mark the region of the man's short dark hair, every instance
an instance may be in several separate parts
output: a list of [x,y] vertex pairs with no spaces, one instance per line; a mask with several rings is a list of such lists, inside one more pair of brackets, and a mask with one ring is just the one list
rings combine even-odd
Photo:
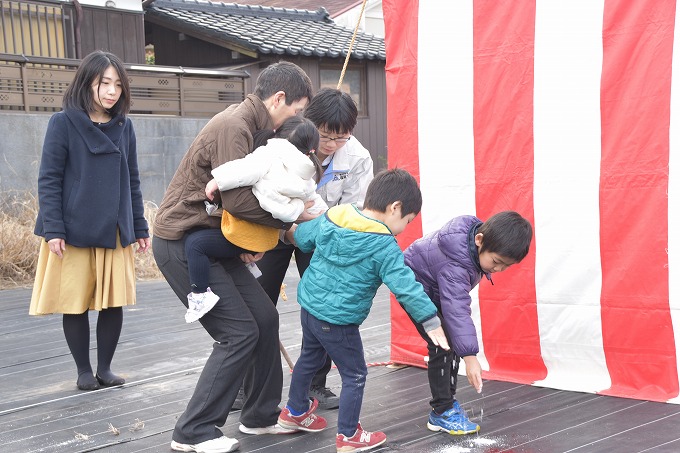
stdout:
[[303,116],[309,119],[315,124],[317,128],[323,128],[332,133],[339,134],[343,134],[352,133],[357,123],[358,112],[356,104],[350,95],[337,89],[329,88],[321,88],[307,106],[303,112]]
[[264,69],[259,75],[257,79],[253,94],[262,100],[267,99],[279,91],[283,91],[286,95],[286,106],[305,98],[312,100],[313,96],[312,84],[308,75],[298,66],[290,62],[282,61],[280,62],[271,64]]
[[512,259],[516,262],[520,262],[528,253],[533,234],[532,227],[528,220],[524,219],[520,214],[514,211],[502,211],[492,216],[481,225],[477,233],[483,233],[482,243],[480,253],[486,251],[505,257]]
[[368,209],[380,212],[386,212],[386,208],[397,200],[403,204],[401,210],[402,218],[410,214],[418,214],[422,207],[422,196],[416,180],[410,173],[403,169],[395,168],[394,169],[384,170],[378,173],[369,184],[363,206],[364,209]]

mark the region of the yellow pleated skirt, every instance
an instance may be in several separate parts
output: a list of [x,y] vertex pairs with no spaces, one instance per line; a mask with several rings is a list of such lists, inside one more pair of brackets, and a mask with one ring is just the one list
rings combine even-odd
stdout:
[[35,279],[29,311],[29,315],[40,315],[56,313],[69,314],[79,314],[89,310],[97,310],[136,304],[136,288],[133,244],[123,248],[118,237],[116,249],[98,248],[79,248],[67,244],[62,258],[51,252],[46,241],[41,241]]

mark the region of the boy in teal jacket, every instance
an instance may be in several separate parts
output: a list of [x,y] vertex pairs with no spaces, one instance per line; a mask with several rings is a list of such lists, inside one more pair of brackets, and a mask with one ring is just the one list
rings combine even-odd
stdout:
[[326,420],[313,413],[319,404],[315,399],[310,406],[308,394],[312,378],[325,361],[327,352],[336,364],[342,380],[336,442],[338,452],[368,450],[384,443],[386,439],[385,433],[364,431],[359,423],[359,417],[367,371],[359,327],[368,315],[377,290],[383,282],[414,319],[418,320],[434,343],[448,351],[449,347],[434,305],[415,278],[413,271],[404,264],[404,256],[394,236],[402,232],[421,210],[422,197],[415,178],[403,169],[392,169],[377,174],[367,189],[363,211],[352,205],[340,205],[329,209],[325,215],[299,225],[294,233],[295,244],[304,252],[315,251],[310,264],[298,286],[298,301],[301,306],[301,322],[303,334],[302,351],[293,371],[288,403],[281,413],[278,423],[287,428],[313,432],[323,430],[327,425]]

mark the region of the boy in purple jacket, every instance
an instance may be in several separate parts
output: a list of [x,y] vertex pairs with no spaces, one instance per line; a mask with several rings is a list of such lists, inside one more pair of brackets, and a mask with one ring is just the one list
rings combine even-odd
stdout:
[[493,215],[485,223],[471,215],[453,218],[439,230],[415,241],[404,252],[406,264],[412,269],[428,295],[436,305],[451,348],[447,351],[438,347],[428,338],[420,324],[411,319],[420,334],[427,343],[429,359],[428,364],[428,379],[432,395],[430,416],[426,427],[432,431],[443,431],[453,435],[461,435],[479,431],[479,425],[469,420],[455,397],[460,358],[464,359],[468,381],[480,393],[482,388],[481,366],[476,356],[479,350],[475,327],[471,315],[471,299],[469,293],[480,281],[483,275],[492,282],[490,273],[505,271],[510,266],[519,262],[527,255],[533,234],[531,224],[515,211],[504,211]]

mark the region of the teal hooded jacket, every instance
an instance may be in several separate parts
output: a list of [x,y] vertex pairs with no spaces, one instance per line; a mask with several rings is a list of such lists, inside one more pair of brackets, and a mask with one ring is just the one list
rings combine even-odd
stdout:
[[383,282],[414,319],[424,325],[427,332],[441,325],[435,306],[424,291],[423,287],[415,278],[413,271],[405,265],[403,254],[394,236],[384,223],[365,216],[353,205],[346,204],[331,208],[322,216],[299,225],[294,233],[295,244],[304,252],[314,252],[313,257],[298,286],[297,298],[301,306],[318,319],[337,325],[361,325],[368,315],[378,288]]

